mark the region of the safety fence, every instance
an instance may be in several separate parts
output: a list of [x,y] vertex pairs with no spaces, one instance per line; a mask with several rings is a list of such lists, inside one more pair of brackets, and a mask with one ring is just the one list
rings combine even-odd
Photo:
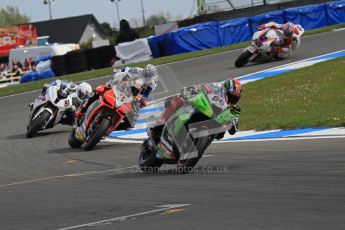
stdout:
[[322,4],[317,4],[285,9],[285,10],[274,11],[262,14],[252,17],[239,18],[220,22],[210,21],[212,22],[201,23],[179,29],[173,32],[166,34],[149,38],[149,44],[154,58],[182,53],[224,46],[247,41],[250,40],[258,25],[273,21],[279,23],[283,23],[290,22],[301,25],[307,30],[313,29],[336,24],[345,23],[345,1],[335,1]]

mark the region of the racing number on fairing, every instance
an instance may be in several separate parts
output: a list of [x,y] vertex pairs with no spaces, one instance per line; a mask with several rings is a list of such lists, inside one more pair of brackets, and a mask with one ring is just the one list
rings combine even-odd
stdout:
[[253,41],[254,43],[257,47],[261,47],[262,45],[261,41],[258,39],[256,39]]
[[212,99],[212,101],[217,103],[218,102],[222,107],[225,103],[224,99],[218,96],[214,96]]

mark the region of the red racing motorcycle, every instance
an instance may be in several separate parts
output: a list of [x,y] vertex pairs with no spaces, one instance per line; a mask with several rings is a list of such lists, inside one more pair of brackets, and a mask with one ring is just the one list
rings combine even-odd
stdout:
[[98,96],[100,97],[89,106],[84,116],[80,117],[77,121],[70,134],[68,141],[69,145],[73,148],[79,148],[83,145],[84,149],[88,151],[92,150],[102,138],[117,127],[128,113],[132,112],[134,105],[133,101],[134,99],[131,86],[118,84],[117,85],[113,85],[111,89]]

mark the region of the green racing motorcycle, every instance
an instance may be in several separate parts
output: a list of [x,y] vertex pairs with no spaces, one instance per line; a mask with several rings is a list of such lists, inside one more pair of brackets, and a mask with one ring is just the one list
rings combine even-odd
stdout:
[[176,164],[178,172],[183,173],[187,173],[192,170],[200,159],[207,148],[214,140],[224,136],[225,132],[231,129],[235,121],[235,115],[230,109],[225,100],[224,93],[220,92],[219,88],[214,87],[208,84],[186,91],[179,96],[183,98],[183,104],[177,108],[162,125],[162,121],[149,124],[147,131],[149,139],[144,140],[141,149],[139,159],[139,165],[143,172],[154,172],[158,170],[162,164]]

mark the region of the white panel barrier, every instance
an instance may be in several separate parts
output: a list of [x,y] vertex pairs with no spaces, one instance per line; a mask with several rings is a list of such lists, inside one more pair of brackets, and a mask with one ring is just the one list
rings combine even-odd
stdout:
[[126,64],[134,63],[138,62],[145,61],[152,59],[152,55],[151,50],[149,46],[148,42],[149,41],[145,38],[141,39],[138,39],[134,41],[130,42],[121,43],[116,46],[115,47],[117,55],[117,57],[121,59],[115,63],[115,66]]

